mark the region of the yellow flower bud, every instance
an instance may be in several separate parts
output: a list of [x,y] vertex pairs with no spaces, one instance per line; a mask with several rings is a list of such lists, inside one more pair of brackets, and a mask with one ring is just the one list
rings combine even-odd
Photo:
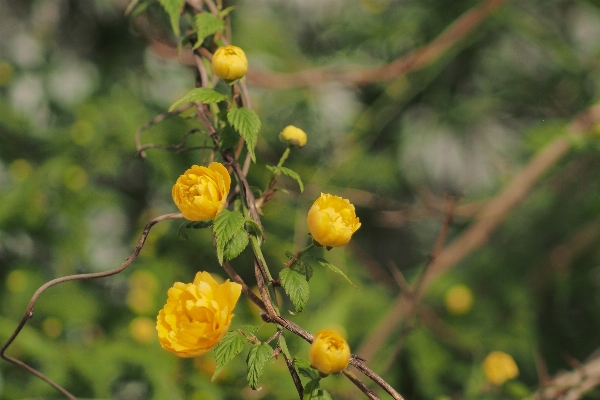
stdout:
[[493,384],[499,386],[505,382],[518,376],[519,372],[518,368],[513,358],[509,354],[499,351],[493,351],[487,356],[483,362],[483,368],[487,380]]
[[315,335],[309,351],[309,357],[311,366],[315,368],[321,373],[325,375],[342,371],[348,366],[350,355],[350,349],[343,337],[336,332],[331,330],[320,330]]
[[305,146],[307,141],[307,137],[306,133],[302,130],[292,125],[289,125],[283,129],[279,135],[280,141],[289,143],[294,146],[301,147]]
[[193,283],[185,284],[177,281],[169,290],[167,303],[158,315],[156,327],[160,343],[163,348],[181,357],[194,357],[204,354],[217,345],[228,330],[233,316],[232,312],[241,294],[241,285],[228,280],[219,285],[208,272],[198,272]]
[[214,53],[212,61],[212,68],[214,73],[220,78],[231,81],[241,78],[246,74],[248,67],[248,61],[244,52],[241,48],[231,45],[221,47]]
[[172,196],[175,203],[186,219],[193,221],[198,221],[216,218],[224,207],[230,189],[231,181],[230,176],[226,168],[221,163],[213,162],[207,167],[194,165],[179,177],[172,189]]
[[468,286],[462,284],[451,286],[451,288],[447,291],[445,298],[445,303],[446,307],[451,314],[458,315],[462,315],[467,313],[472,308],[473,302],[473,294],[471,290]]
[[356,216],[354,206],[346,199],[336,196],[322,193],[320,197],[314,202],[308,213],[307,222],[309,230],[315,241],[324,246],[338,247],[347,244],[350,240],[352,235],[361,225],[359,220]]

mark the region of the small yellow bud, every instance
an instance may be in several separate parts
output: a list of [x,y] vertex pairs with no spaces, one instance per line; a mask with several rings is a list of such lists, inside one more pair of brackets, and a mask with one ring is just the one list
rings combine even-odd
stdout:
[[302,147],[306,145],[307,139],[307,135],[303,130],[296,127],[292,125],[289,125],[282,130],[279,136],[280,141],[285,142],[298,147]]
[[348,366],[350,355],[350,349],[343,337],[336,332],[331,330],[320,330],[315,335],[309,353],[309,357],[311,366],[317,369],[322,374],[327,375],[339,372],[343,370]]
[[497,386],[500,386],[508,380],[512,379],[518,376],[519,372],[518,368],[513,358],[509,354],[499,351],[493,351],[483,360],[483,367],[486,378],[489,382]]
[[336,247],[343,246],[349,242],[353,234],[361,225],[359,220],[356,216],[354,206],[346,199],[336,196],[322,193],[320,197],[314,202],[308,213],[307,220],[308,228],[314,240],[324,246]]
[[248,61],[244,52],[241,48],[231,45],[221,47],[214,53],[212,61],[212,68],[214,73],[220,78],[231,81],[241,78],[246,74],[248,67]]
[[447,292],[445,298],[445,303],[446,307],[451,314],[458,315],[462,315],[467,313],[472,308],[473,302],[473,294],[471,290],[468,286],[462,284],[458,284],[451,287]]

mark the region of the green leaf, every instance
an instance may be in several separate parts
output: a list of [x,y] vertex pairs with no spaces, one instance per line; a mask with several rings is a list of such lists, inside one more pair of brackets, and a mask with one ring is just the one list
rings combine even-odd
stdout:
[[178,107],[184,104],[194,102],[200,102],[206,104],[219,102],[228,99],[228,96],[218,92],[213,89],[207,88],[196,88],[191,90],[187,93],[181,98],[176,101],[169,107],[169,111],[172,111]]
[[293,268],[297,271],[304,275],[307,281],[310,281],[313,275],[313,269],[311,265],[300,259],[296,262],[296,266]]
[[251,231],[254,231],[252,232],[248,231],[250,233],[257,237],[262,238],[263,234],[263,231],[260,225],[254,221],[250,219],[246,219],[246,224],[249,225]]
[[252,389],[256,390],[260,377],[264,371],[264,368],[271,359],[273,355],[273,349],[266,343],[262,343],[260,344],[256,344],[251,346],[246,362],[247,362],[248,371],[247,378],[249,384]]
[[226,16],[232,11],[236,8],[238,7],[236,6],[230,6],[226,8],[219,12],[219,16],[222,18]]
[[319,390],[320,382],[320,378],[316,379],[314,379],[308,382],[304,387],[304,391],[303,400],[308,400],[312,399],[313,392],[315,392]]
[[308,301],[309,293],[309,285],[304,275],[297,271],[286,268],[281,270],[279,274],[282,286],[294,305],[297,312],[301,312]]
[[300,358],[294,358],[293,362],[297,369],[300,374],[312,380],[318,380],[320,377],[318,371],[311,367],[309,362],[307,360]]
[[223,261],[224,251],[226,245],[237,233],[243,229],[245,222],[244,216],[238,211],[231,211],[224,209],[214,221],[213,226],[213,231],[216,239],[217,247],[217,256],[220,264],[222,265]]
[[358,289],[351,280],[347,277],[345,273],[326,260],[318,257],[312,256],[308,256],[311,258],[316,261],[316,262],[322,266],[327,268],[334,272],[339,274],[342,276],[352,285],[358,290]]
[[261,125],[260,119],[255,112],[246,108],[241,108],[235,107],[230,109],[227,115],[227,120],[239,133],[245,139],[248,151],[250,154],[253,161],[256,161],[254,150],[257,142],[258,135]]
[[237,329],[241,331],[249,335],[252,335],[260,329],[260,326],[248,325],[244,325],[240,327]]
[[310,399],[313,400],[332,400],[331,396],[326,390],[322,389],[318,389],[312,393]]
[[242,229],[235,234],[225,245],[223,252],[223,257],[226,262],[233,259],[236,257],[245,249],[249,242],[248,235],[246,231]]
[[207,12],[203,12],[196,15],[194,21],[194,27],[196,31],[197,35],[197,41],[195,45],[194,44],[194,49],[199,48],[205,38],[219,31],[223,30],[225,26],[224,21],[216,17],[212,14]]
[[179,37],[181,32],[180,33],[179,22],[180,14],[183,6],[186,0],[159,0],[159,2],[162,6],[169,16],[172,28],[175,36]]
[[243,334],[233,331],[235,332],[228,332],[214,349],[216,362],[216,368],[211,380],[212,382],[218,376],[224,365],[242,351],[247,341]]
[[203,221],[199,221],[189,222],[184,226],[187,228],[199,229],[203,229],[212,226],[213,221],[211,220],[207,220]]
[[290,169],[285,167],[271,166],[267,166],[268,169],[274,173],[278,172],[287,176],[295,180],[299,185],[301,192],[303,192],[304,188],[303,182],[302,181],[299,175],[294,171]]
[[224,151],[225,150],[232,148],[237,144],[240,139],[240,135],[230,125],[226,125],[219,133],[220,143],[220,149]]

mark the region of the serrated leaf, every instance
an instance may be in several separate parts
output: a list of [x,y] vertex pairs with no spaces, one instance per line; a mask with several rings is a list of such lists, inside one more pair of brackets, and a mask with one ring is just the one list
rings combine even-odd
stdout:
[[216,362],[216,368],[211,380],[212,382],[218,376],[224,365],[242,351],[247,341],[243,334],[233,331],[235,332],[228,332],[214,349]]
[[256,390],[260,377],[264,371],[264,369],[273,356],[273,349],[266,343],[259,344],[256,344],[251,346],[247,359],[247,364],[248,370],[247,379],[250,386],[253,390]]
[[285,254],[287,258],[291,260],[291,259],[295,257],[295,256],[292,252],[288,251],[286,251]]
[[345,273],[326,260],[318,257],[312,256],[308,256],[317,262],[320,265],[327,268],[336,273],[341,275],[342,276],[353,286],[358,290],[358,289],[351,280],[347,277]]
[[220,143],[220,149],[224,151],[225,150],[232,148],[237,144],[240,139],[240,135],[230,125],[226,125],[219,133]]
[[224,209],[214,221],[213,226],[213,231],[216,239],[217,247],[217,256],[220,264],[223,263],[224,250],[226,245],[239,231],[243,229],[245,222],[244,216],[238,211],[231,211]]
[[236,6],[230,6],[226,8],[219,12],[219,16],[222,18],[226,16],[232,11],[236,8],[238,7]]
[[176,37],[179,37],[181,32],[180,31],[179,23],[180,13],[184,3],[185,3],[185,0],[159,0],[159,2],[163,8],[169,16],[172,28],[174,33]]
[[223,252],[223,259],[226,261],[232,260],[236,257],[245,249],[249,242],[248,235],[246,231],[242,229],[235,234],[225,245]]
[[307,360],[300,358],[294,358],[293,362],[296,367],[301,375],[308,378],[312,380],[318,380],[320,377],[318,371],[311,367],[310,364]]
[[310,399],[313,400],[332,400],[331,396],[326,390],[322,389],[318,389],[312,393]]
[[314,379],[310,381],[304,386],[304,391],[303,400],[310,400],[312,397],[313,392],[315,392],[320,389],[319,388],[320,384],[320,379]]
[[309,285],[304,275],[297,271],[286,268],[281,270],[279,274],[281,284],[287,294],[294,305],[297,312],[301,312],[308,301],[309,293]]
[[203,229],[212,226],[213,220],[206,220],[204,221],[200,221],[188,222],[185,226],[186,228],[199,229]]
[[228,99],[228,96],[218,92],[216,90],[208,88],[196,88],[191,90],[187,93],[181,98],[176,101],[169,107],[169,112],[184,104],[189,103],[196,102],[200,102],[206,104],[219,102]]
[[298,184],[300,188],[301,192],[303,192],[304,188],[303,182],[302,181],[299,175],[294,171],[290,169],[285,167],[273,166],[267,166],[268,169],[274,173],[278,172],[287,176],[295,180]]
[[212,14],[207,12],[203,12],[196,15],[194,19],[194,27],[196,31],[197,35],[197,41],[195,45],[194,44],[194,49],[199,48],[205,38],[219,31],[223,30],[225,26],[224,21],[216,17]]
[[260,119],[255,112],[246,108],[241,108],[235,107],[230,109],[227,115],[227,120],[239,133],[245,139],[248,151],[250,154],[253,161],[256,161],[254,150],[257,142],[258,135],[261,125]]
[[244,325],[238,328],[238,330],[240,330],[249,335],[252,335],[260,329],[260,326],[248,325]]
[[301,260],[298,260],[294,269],[303,274],[308,282],[309,282],[313,275],[313,269],[311,265]]

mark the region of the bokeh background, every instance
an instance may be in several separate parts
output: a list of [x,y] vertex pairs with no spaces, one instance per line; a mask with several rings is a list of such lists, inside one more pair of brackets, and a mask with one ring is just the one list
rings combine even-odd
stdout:
[[[292,153],[286,165],[298,172],[308,187],[302,194],[292,180],[281,179],[282,190],[264,209],[266,259],[276,272],[286,260],[285,251],[297,251],[307,243],[306,212],[321,190],[351,199],[363,224],[348,246],[319,254],[343,270],[360,290],[329,271],[316,269],[306,311],[290,318],[311,332],[328,326],[344,333],[353,350],[369,348],[375,352],[368,364],[408,399],[521,398],[531,394],[552,376],[586,361],[600,347],[600,129],[572,140],[571,150],[551,167],[494,230],[486,244],[474,250],[429,287],[413,318],[388,330],[383,341],[374,343],[372,337],[401,293],[398,270],[410,284],[422,275],[443,225],[449,205],[454,204],[453,222],[446,241],[450,244],[471,226],[478,211],[503,189],[546,144],[566,134],[566,124],[600,99],[600,1],[590,0],[507,1],[429,65],[393,79],[358,85],[327,81],[290,88],[248,80],[253,107],[263,120],[257,151],[259,161],[250,169],[250,183],[263,189],[270,175],[264,164],[275,164],[284,149],[276,134],[290,123],[308,132],[308,146]],[[194,86],[194,71],[177,60],[169,22],[157,1],[148,1],[145,11],[134,19],[124,17],[125,0],[0,0],[0,343],[7,339],[17,325],[33,292],[47,280],[68,274],[109,270],[130,254],[146,222],[155,216],[177,211],[170,197],[171,185],[184,170],[207,157],[201,152],[171,153],[151,148],[145,161],[136,156],[134,133]],[[215,382],[209,381],[215,366],[212,354],[195,359],[180,359],[160,348],[155,333],[155,316],[166,300],[166,291],[175,281],[190,282],[197,271],[206,270],[226,278],[215,257],[209,231],[188,231],[186,242],[178,237],[179,220],[155,225],[140,256],[128,270],[111,278],[55,286],[41,295],[35,314],[8,352],[38,369],[82,399],[292,399],[296,392],[282,359],[268,366],[257,392],[246,386],[244,354],[230,363]],[[478,1],[468,0],[239,0],[232,15],[233,42],[246,50],[252,68],[266,75],[328,66],[344,71],[383,65],[429,43]],[[0,399],[60,398],[48,384],[4,361],[0,361]],[[487,383],[481,364],[486,355],[496,349],[513,356],[520,376],[500,387]],[[184,132],[199,125],[193,120],[172,116],[143,133],[143,143],[178,144]],[[363,395],[342,377],[330,377],[322,383],[335,399],[359,399]],[[261,323],[257,309],[242,297],[232,327]],[[254,280],[249,250],[232,263],[248,283]],[[289,335],[291,353],[307,359],[308,344]],[[190,136],[188,145],[202,146],[207,139],[200,134]],[[264,340],[275,331],[266,325],[258,333]],[[600,391],[593,389],[586,398],[600,398]]]

